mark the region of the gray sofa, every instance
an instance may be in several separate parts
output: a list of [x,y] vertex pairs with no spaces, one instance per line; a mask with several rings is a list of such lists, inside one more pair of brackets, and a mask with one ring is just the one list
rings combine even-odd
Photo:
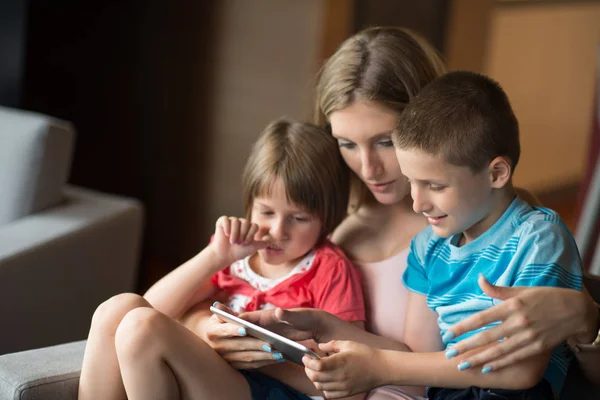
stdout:
[[0,354],[9,353],[83,339],[87,336],[92,314],[99,303],[117,293],[135,290],[144,211],[138,200],[110,195],[67,185],[75,134],[72,124],[40,114],[0,107],[0,322]]

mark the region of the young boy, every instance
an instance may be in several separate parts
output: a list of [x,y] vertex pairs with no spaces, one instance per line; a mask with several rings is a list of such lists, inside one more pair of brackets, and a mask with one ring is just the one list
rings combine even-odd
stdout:
[[413,352],[391,351],[374,342],[369,347],[353,342],[331,342],[320,346],[322,350],[335,354],[320,360],[305,359],[308,377],[330,397],[363,391],[371,387],[388,384],[428,386],[428,399],[555,399],[560,392],[571,356],[566,346],[560,346],[550,353],[529,359],[506,368],[494,370],[488,365],[472,368],[469,359],[474,351],[459,355],[452,345],[474,332],[455,338],[446,333],[449,327],[467,317],[492,306],[496,300],[486,295],[477,283],[480,274],[498,286],[554,286],[581,290],[581,264],[574,239],[555,212],[544,208],[532,207],[516,196],[512,183],[512,176],[520,155],[518,124],[507,97],[497,83],[484,76],[468,72],[453,72],[439,78],[423,89],[405,109],[392,136],[402,171],[410,182],[414,210],[427,218],[430,225],[413,239],[403,280],[410,292],[404,335],[405,343]]

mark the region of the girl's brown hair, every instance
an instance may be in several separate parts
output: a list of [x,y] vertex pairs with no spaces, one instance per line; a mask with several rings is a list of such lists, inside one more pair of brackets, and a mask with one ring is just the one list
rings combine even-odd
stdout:
[[266,127],[253,147],[242,176],[244,203],[246,218],[250,218],[254,200],[258,196],[269,195],[275,181],[280,178],[286,190],[287,200],[320,219],[323,226],[319,241],[331,233],[344,218],[348,207],[349,187],[349,172],[342,159],[335,139],[324,130],[314,125],[282,118],[273,122]]
[[[363,30],[344,41],[337,50],[326,62],[319,73],[316,88],[315,121],[319,126],[328,127],[328,118],[333,112],[348,107],[358,100],[375,102],[395,112],[400,115],[407,103],[426,85],[445,72],[445,67],[437,51],[424,39],[410,30],[396,27],[374,27]],[[365,185],[353,173],[352,186],[353,207],[358,208],[369,192]]]

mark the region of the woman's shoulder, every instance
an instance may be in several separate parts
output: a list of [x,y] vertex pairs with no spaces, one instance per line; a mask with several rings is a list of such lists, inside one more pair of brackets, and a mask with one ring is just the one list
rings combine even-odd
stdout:
[[320,262],[336,263],[339,261],[346,263],[352,263],[348,257],[342,249],[342,248],[328,239],[326,239],[321,242],[321,244],[314,249],[315,255],[315,260],[318,260]]
[[427,225],[426,221],[417,214],[404,215],[400,218],[366,215],[355,213],[346,218],[335,231],[331,237],[332,241],[342,248],[351,260],[362,262],[377,262],[391,257],[408,248],[413,237]]

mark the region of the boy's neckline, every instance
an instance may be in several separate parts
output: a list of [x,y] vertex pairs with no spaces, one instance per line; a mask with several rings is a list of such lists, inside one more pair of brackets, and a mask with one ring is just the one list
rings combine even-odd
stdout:
[[462,242],[466,239],[463,232],[450,236],[450,244],[455,247],[460,249],[468,247],[473,247],[486,240],[487,237],[494,234],[494,231],[498,230],[512,214],[512,211],[521,204],[526,203],[515,194],[514,194],[511,200],[500,216],[492,225],[476,238],[466,243]]

